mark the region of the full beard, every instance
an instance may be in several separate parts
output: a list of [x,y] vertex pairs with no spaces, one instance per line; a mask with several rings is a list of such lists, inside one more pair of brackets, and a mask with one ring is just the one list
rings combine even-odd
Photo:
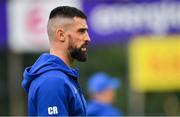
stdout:
[[71,39],[69,41],[69,51],[72,58],[78,60],[78,61],[83,62],[87,61],[88,56],[87,58],[88,54],[87,56],[87,51],[83,51],[81,50],[83,46],[82,44],[82,46],[78,48],[73,46],[73,43]]
[[72,48],[70,51],[71,56],[72,58],[77,60],[81,62],[83,62],[87,61],[87,52],[83,51],[81,51],[81,48]]

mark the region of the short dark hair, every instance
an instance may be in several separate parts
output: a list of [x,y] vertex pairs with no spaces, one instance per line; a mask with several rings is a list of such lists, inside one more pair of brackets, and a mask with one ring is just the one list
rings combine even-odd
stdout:
[[74,7],[66,6],[61,6],[54,8],[51,12],[49,18],[50,19],[54,18],[59,17],[59,16],[68,18],[79,17],[85,19],[87,19],[87,16],[80,10]]

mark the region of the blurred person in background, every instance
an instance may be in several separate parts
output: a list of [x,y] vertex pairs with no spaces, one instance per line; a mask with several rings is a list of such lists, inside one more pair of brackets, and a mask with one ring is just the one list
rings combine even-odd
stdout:
[[89,79],[87,83],[88,92],[91,98],[88,104],[87,111],[87,115],[90,116],[122,116],[122,112],[118,109],[113,106],[113,102],[115,99],[115,92],[118,87],[119,89],[120,83],[120,82],[118,78],[115,78],[111,77],[107,74],[103,72],[100,72],[93,74]]
[[22,82],[22,86],[28,94],[28,115],[31,116],[86,116],[86,103],[79,84],[78,81],[79,76],[78,75],[78,70],[71,68],[74,59],[83,62],[87,61],[87,47],[90,40],[87,30],[88,28],[86,21],[86,16],[83,12],[76,8],[68,6],[61,6],[52,10],[50,14],[47,28],[50,45],[50,53],[46,53],[42,54],[36,62],[32,66],[25,69],[24,74],[24,79]]

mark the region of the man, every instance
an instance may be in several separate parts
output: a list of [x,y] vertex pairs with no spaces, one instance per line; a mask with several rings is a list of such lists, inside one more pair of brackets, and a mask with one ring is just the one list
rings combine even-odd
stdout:
[[50,53],[46,53],[41,55],[37,61],[32,66],[25,69],[24,74],[24,79],[22,82],[22,86],[28,93],[28,115],[31,116],[86,116],[86,103],[83,96],[81,89],[78,83],[78,72],[76,69],[72,69],[71,66],[74,59],[83,62],[87,60],[87,47],[90,40],[87,30],[88,28],[86,21],[86,17],[84,13],[76,8],[67,6],[62,6],[56,8],[51,11],[49,18],[47,29],[49,38],[50,46]]
[[122,114],[122,112],[117,109],[118,108],[113,107],[112,103],[113,103],[115,96],[115,88],[116,90],[119,86],[119,80],[117,78],[113,78],[106,74],[107,73],[101,72],[99,72],[91,76],[89,80],[87,85],[88,87],[88,91],[91,97],[91,100],[88,105],[87,110],[87,115],[90,116],[121,116]]

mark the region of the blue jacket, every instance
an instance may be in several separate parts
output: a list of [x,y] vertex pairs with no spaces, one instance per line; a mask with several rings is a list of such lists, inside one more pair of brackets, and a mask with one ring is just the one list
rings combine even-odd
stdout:
[[93,100],[89,102],[87,109],[87,115],[90,116],[122,116],[122,112],[115,108],[110,104],[107,104],[95,101],[96,100]]
[[22,86],[28,94],[28,115],[31,116],[50,116],[48,115],[55,116],[85,116],[86,114],[86,103],[84,98],[80,87],[78,83],[78,71],[68,67],[61,59],[53,55],[49,54],[42,54],[36,62],[32,66],[25,69],[24,74],[24,79],[22,82]]

